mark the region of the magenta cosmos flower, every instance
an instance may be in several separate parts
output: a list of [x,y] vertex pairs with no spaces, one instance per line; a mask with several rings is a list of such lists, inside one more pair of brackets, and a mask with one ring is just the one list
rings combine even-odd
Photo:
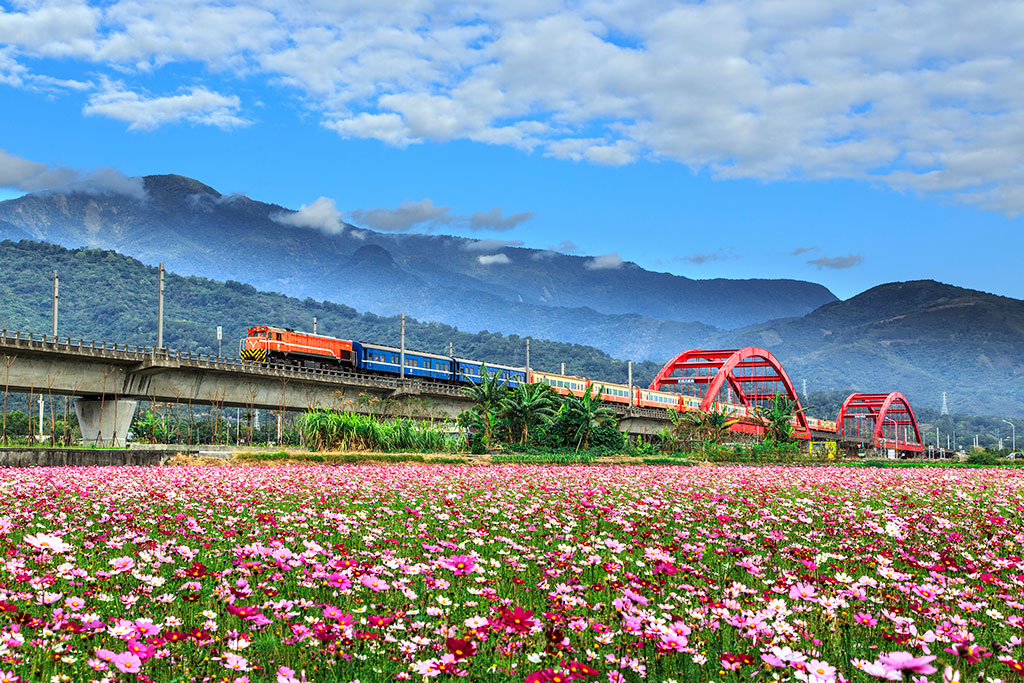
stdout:
[[918,657],[914,657],[911,653],[903,651],[899,651],[881,655],[877,660],[883,665],[890,669],[900,671],[909,671],[921,674],[931,674],[938,670],[929,663],[937,658],[933,655]]

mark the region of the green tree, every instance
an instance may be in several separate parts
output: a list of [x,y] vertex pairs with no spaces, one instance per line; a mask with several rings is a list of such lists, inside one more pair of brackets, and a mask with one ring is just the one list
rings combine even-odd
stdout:
[[565,397],[563,408],[569,414],[570,420],[574,421],[577,425],[574,435],[576,439],[576,450],[578,451],[581,445],[586,450],[589,446],[591,434],[595,428],[615,421],[615,415],[614,410],[600,401],[601,388],[591,385],[580,397],[572,394]]
[[777,392],[767,405],[755,407],[755,417],[765,430],[765,441],[776,444],[788,443],[794,441],[795,430],[792,424],[793,419],[808,408],[799,407],[799,402]]
[[518,440],[522,445],[527,441],[530,427],[550,420],[555,414],[555,403],[551,398],[552,391],[546,384],[520,384],[516,389],[510,392],[503,400],[498,415],[509,422],[510,431],[518,431]]
[[[478,412],[483,418],[486,442],[490,443],[492,436],[492,425],[491,418],[493,413],[500,409],[508,390],[506,380],[500,378],[500,371],[496,371],[493,375],[488,372],[486,364],[481,364],[480,382],[471,384],[463,388],[463,392],[475,401],[474,410]],[[471,381],[465,375],[466,381]]]
[[728,410],[715,402],[707,411],[699,410],[685,412],[675,416],[670,413],[673,421],[672,433],[674,437],[688,442],[696,441],[700,443],[702,452],[707,453],[711,448],[720,445],[726,438],[731,427],[739,422],[739,418],[734,418]]

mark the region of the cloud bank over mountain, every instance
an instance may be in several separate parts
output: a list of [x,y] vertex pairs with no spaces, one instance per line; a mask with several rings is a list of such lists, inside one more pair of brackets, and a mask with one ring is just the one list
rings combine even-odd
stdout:
[[[235,129],[260,122],[260,88],[289,95],[303,113],[344,137],[377,139],[396,146],[465,139],[585,163],[621,166],[642,158],[671,160],[719,178],[855,180],[953,200],[1014,216],[1024,212],[1024,138],[1019,132],[1024,90],[1019,64],[1024,56],[1024,5],[1008,0],[979,3],[919,2],[872,5],[846,0],[828,3],[759,0],[688,4],[634,0],[539,3],[270,2],[266,0],[229,4],[207,0],[108,1],[36,0],[0,10],[0,84],[80,98],[83,115],[108,117],[141,132],[174,124]],[[504,229],[515,218],[484,212],[475,219],[491,229]],[[52,73],[55,60],[80,65],[81,77]]]

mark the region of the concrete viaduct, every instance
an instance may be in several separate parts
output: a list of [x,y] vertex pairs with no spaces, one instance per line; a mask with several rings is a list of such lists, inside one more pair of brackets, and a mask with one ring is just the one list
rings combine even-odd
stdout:
[[[253,365],[227,358],[80,339],[56,338],[0,330],[0,381],[5,392],[72,396],[85,443],[124,445],[138,401],[171,402],[194,405],[289,411],[321,407],[368,413],[380,411],[381,402],[389,401],[397,414],[450,420],[473,404],[458,386],[440,382],[374,376],[342,370],[323,370],[280,365]],[[617,406],[622,431],[636,435],[652,435],[671,423],[666,411],[659,409]]]

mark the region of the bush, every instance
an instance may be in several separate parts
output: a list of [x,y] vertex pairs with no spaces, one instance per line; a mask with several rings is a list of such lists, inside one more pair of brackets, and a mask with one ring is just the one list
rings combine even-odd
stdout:
[[690,461],[671,457],[645,457],[643,460],[643,464],[648,465],[659,465],[682,466],[693,466],[696,464]]
[[983,451],[974,451],[967,457],[967,463],[977,465],[996,465],[1005,463],[1006,461],[989,452]]

